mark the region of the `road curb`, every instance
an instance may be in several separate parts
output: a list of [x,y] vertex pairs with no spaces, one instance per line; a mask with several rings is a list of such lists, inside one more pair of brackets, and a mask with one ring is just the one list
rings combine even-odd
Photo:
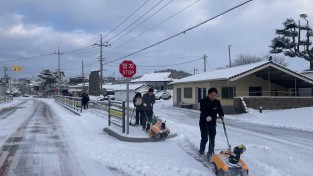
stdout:
[[[108,128],[104,128],[103,130],[111,136],[112,136],[121,141],[128,142],[142,143],[143,142],[157,142],[157,141],[151,138],[146,138],[130,137],[121,135]],[[172,138],[177,136],[177,135],[175,132],[174,134],[170,134],[167,138]]]

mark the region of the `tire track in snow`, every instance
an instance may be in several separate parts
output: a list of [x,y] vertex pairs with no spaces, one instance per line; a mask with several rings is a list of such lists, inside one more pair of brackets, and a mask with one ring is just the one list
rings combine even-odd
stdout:
[[79,165],[68,150],[67,145],[60,139],[57,122],[52,115],[48,106],[44,103],[33,100],[36,103],[32,113],[18,128],[10,137],[2,147],[1,157],[7,156],[0,166],[0,175],[54,175],[64,175],[68,176],[75,175],[85,175],[81,170]]

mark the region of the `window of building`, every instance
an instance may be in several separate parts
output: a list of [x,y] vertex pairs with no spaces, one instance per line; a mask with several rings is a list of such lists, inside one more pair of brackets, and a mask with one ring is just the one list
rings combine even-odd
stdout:
[[202,101],[200,100],[206,97],[206,92],[207,94],[206,88],[198,88],[198,102]]
[[236,91],[235,87],[232,87],[224,86],[220,89],[222,90],[221,93],[222,98],[227,99],[232,99],[236,96],[235,93]]
[[189,88],[184,88],[184,98],[192,98],[192,87],[187,87]]
[[262,87],[249,87],[249,96],[262,96]]

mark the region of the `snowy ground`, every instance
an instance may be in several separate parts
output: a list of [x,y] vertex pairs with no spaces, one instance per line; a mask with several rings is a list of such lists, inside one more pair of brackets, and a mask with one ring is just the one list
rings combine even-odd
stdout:
[[[76,116],[56,103],[51,99],[36,99],[48,105],[53,114],[52,118],[59,128],[58,133],[67,147],[66,149],[79,165],[83,175],[167,175],[175,176],[190,175],[215,175],[212,171],[193,158],[188,153],[198,150],[200,139],[200,134],[198,125],[199,111],[177,108],[172,108],[172,100],[158,100],[153,111],[167,121],[167,126],[177,133],[177,137],[163,142],[151,143],[131,143],[119,141],[106,134],[102,129],[107,126],[107,112],[90,109],[83,112],[81,116]],[[244,144],[248,147],[243,156],[244,161],[248,164],[251,176],[280,176],[311,175],[313,170],[311,162],[313,155],[313,118],[308,115],[313,113],[313,107],[296,109],[273,111],[263,111],[262,115],[258,111],[250,110],[250,114],[234,115],[226,115],[225,119],[228,135],[232,146]],[[0,114],[0,141],[1,147],[10,135],[23,121],[23,117],[31,115],[35,108],[32,98],[19,98],[10,103],[0,104],[0,110],[17,105],[26,99],[31,101],[23,102],[22,106],[28,108],[19,108],[7,115]],[[226,141],[223,129],[219,122],[217,129],[216,144],[216,150],[227,148]],[[43,152],[40,157],[46,157]]]

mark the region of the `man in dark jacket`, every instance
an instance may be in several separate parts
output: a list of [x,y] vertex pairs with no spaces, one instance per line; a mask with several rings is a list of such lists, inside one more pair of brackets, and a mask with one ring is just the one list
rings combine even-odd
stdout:
[[146,129],[146,121],[149,120],[147,121],[151,122],[153,114],[153,104],[155,103],[155,99],[154,90],[151,88],[149,88],[148,92],[143,95],[142,100],[142,105],[143,105],[142,107],[144,112],[144,116],[142,120],[143,120],[143,129]]
[[216,131],[216,125],[217,113],[223,122],[224,114],[223,109],[222,109],[220,101],[216,99],[217,94],[218,92],[216,88],[210,88],[208,91],[208,96],[201,100],[200,103],[200,119],[199,123],[201,134],[201,140],[199,153],[204,155],[204,153],[208,139],[209,136],[209,146],[207,155],[209,160],[211,161],[212,154],[214,154],[215,139]]

